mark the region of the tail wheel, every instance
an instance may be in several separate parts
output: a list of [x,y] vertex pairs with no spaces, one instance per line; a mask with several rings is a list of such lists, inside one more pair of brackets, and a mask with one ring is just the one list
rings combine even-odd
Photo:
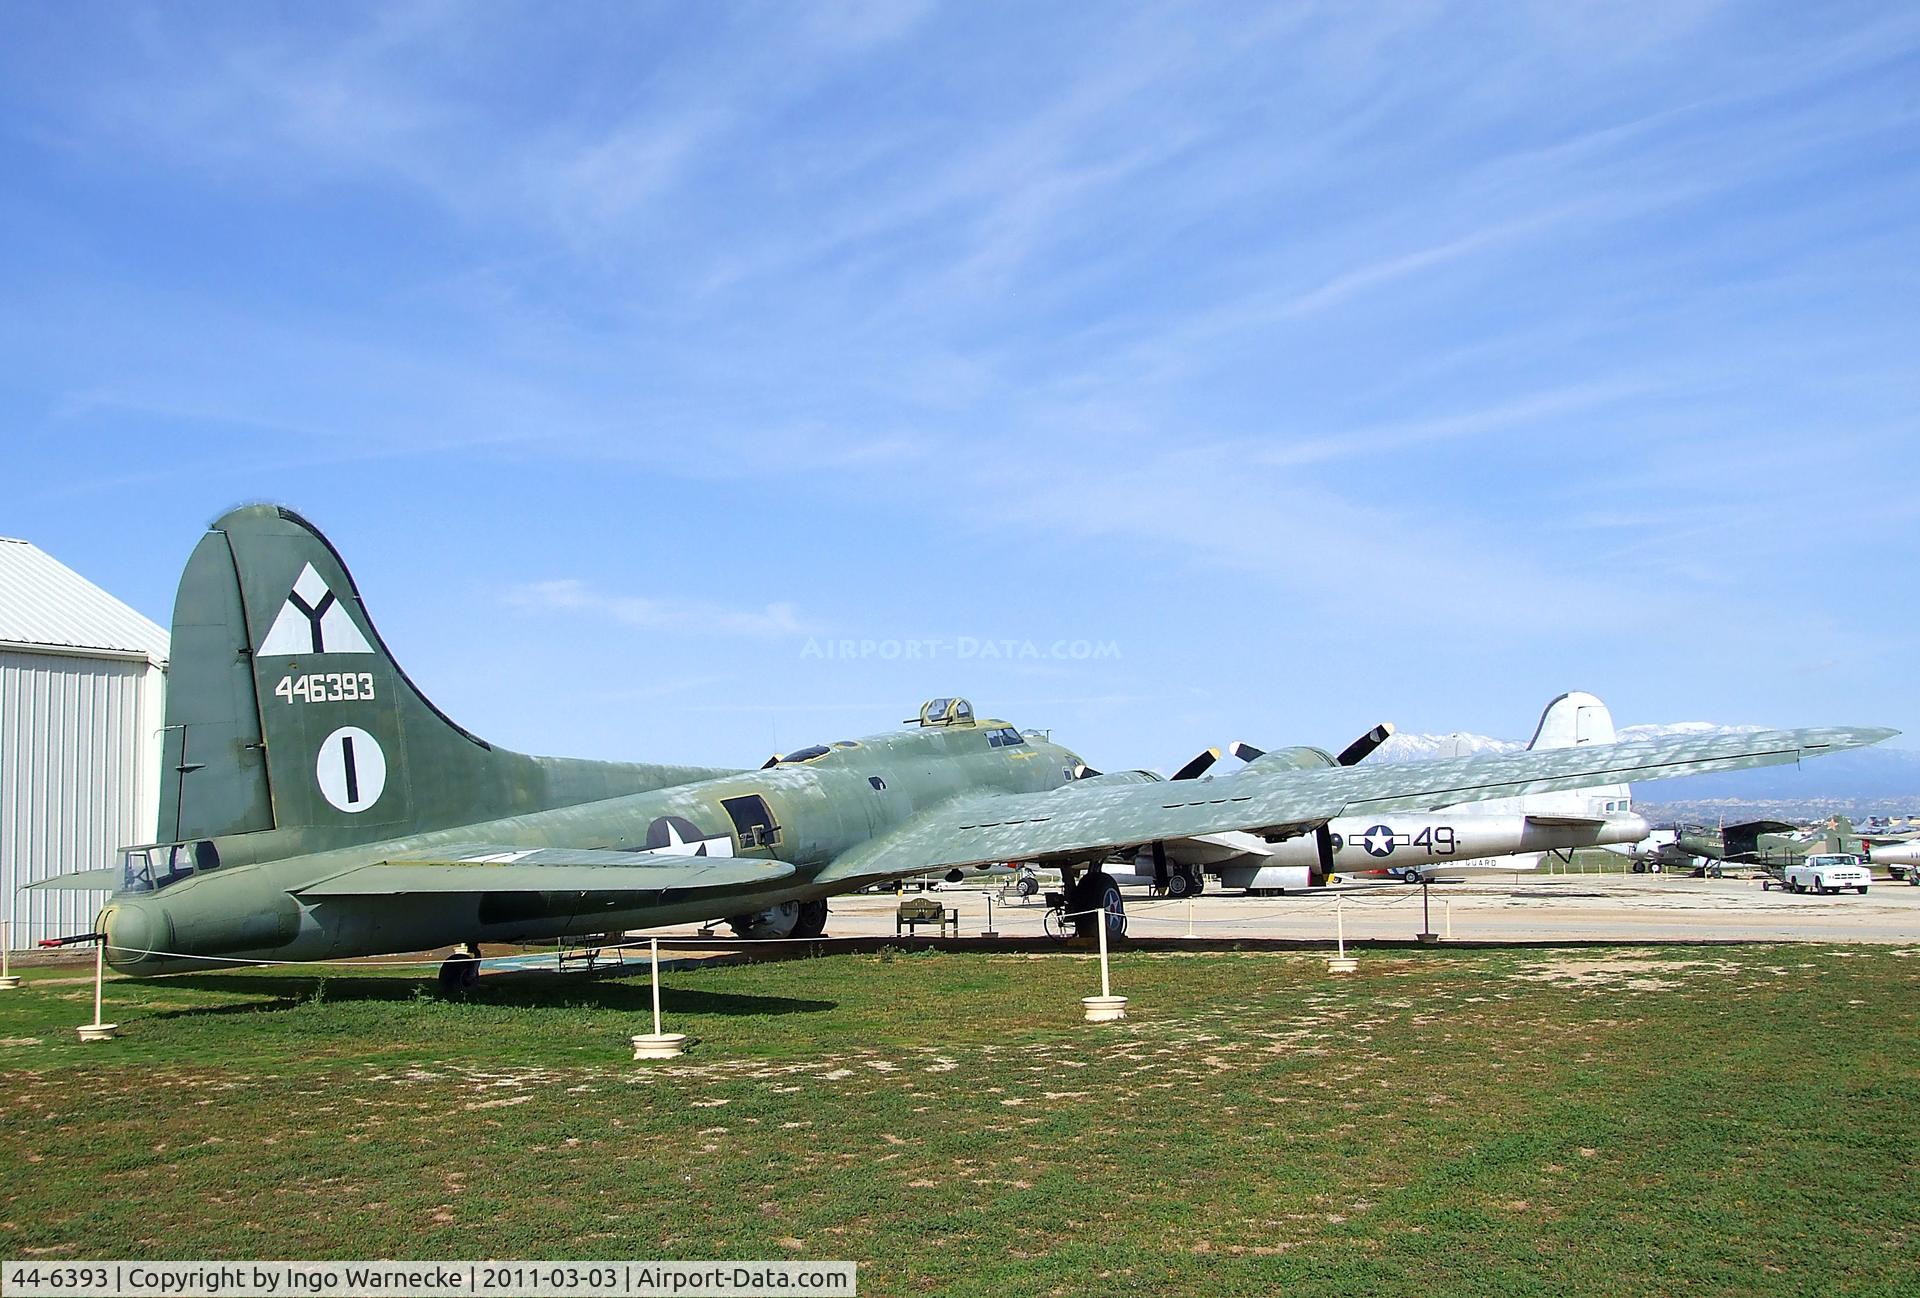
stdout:
[[477,984],[480,972],[480,960],[477,944],[469,944],[455,950],[443,963],[438,972],[439,987],[445,995],[461,995],[473,989]]
[[828,917],[828,902],[823,898],[800,904],[798,918],[791,934],[792,937],[804,939],[818,938],[824,935]]

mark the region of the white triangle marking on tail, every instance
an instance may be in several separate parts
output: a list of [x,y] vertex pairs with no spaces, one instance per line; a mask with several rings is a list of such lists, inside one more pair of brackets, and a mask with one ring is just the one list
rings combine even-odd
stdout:
[[373,648],[311,563],[306,563],[257,652],[262,655],[371,654]]

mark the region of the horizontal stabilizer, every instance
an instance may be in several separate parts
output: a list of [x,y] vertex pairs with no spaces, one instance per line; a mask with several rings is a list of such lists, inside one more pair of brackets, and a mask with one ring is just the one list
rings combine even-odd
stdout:
[[391,860],[358,867],[298,890],[302,898],[382,896],[427,893],[526,892],[633,892],[694,891],[743,887],[778,881],[793,875],[796,868],[783,862],[751,858],[714,858],[582,849],[521,849],[496,847],[475,853],[447,853]]
[[1727,837],[1736,837],[1755,836],[1765,833],[1777,834],[1792,833],[1798,830],[1798,825],[1782,821],[1764,819],[1723,826],[1722,834]]
[[104,867],[59,875],[22,885],[22,891],[115,891],[122,886],[124,876],[122,869],[115,867]]

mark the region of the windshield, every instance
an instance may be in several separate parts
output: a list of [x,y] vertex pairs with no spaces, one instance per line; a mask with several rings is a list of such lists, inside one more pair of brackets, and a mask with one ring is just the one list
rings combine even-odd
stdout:
[[1849,855],[1814,855],[1807,860],[1810,865],[1821,866],[1847,866],[1855,863],[1855,858]]

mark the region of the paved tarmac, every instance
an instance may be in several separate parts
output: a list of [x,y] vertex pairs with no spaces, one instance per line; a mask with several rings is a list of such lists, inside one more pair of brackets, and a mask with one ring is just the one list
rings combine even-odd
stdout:
[[[1437,884],[1429,889],[1431,931],[1458,941],[1784,941],[1920,943],[1920,888],[1878,880],[1869,893],[1814,896],[1762,889],[1758,880],[1622,875],[1518,875],[1508,872]],[[1153,898],[1137,891],[1127,896],[1129,938],[1330,940],[1334,935],[1337,905],[1348,940],[1411,940],[1423,927],[1421,888],[1392,884],[1339,893],[1323,891],[1272,897],[1209,891],[1192,903]],[[833,898],[828,933],[834,937],[891,937],[899,899],[887,893]],[[1045,907],[1038,897],[1023,905],[1012,897],[992,902],[993,928],[1004,938],[1040,938]],[[960,936],[978,939],[987,927],[989,891],[954,887],[925,894],[958,911]],[[688,936],[696,930],[689,926],[659,933]]]

